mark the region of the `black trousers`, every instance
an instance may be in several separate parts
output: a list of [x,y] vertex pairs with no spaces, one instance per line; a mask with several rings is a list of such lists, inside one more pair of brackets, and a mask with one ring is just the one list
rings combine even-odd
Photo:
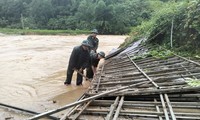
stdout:
[[[71,84],[71,82],[72,76],[74,72],[73,68],[72,68],[68,66],[67,73],[66,82],[65,80],[64,84]],[[77,74],[76,85],[81,85],[83,80],[83,78],[78,72]],[[82,72],[83,74],[83,71]]]
[[94,73],[93,72],[92,67],[90,67],[86,69],[86,77],[91,78],[93,78]]

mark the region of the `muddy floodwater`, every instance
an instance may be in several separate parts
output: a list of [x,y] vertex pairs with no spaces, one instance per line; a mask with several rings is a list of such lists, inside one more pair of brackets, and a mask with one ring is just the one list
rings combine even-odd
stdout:
[[[82,41],[87,38],[87,35],[69,36],[50,36],[28,35],[23,36],[19,35],[0,35],[0,103],[6,104],[25,109],[37,112],[44,112],[49,110],[54,109],[69,103],[76,101],[87,89],[90,84],[89,82],[84,80],[83,86],[76,86],[75,76],[73,76],[72,85],[68,86],[64,86],[63,83],[66,77],[66,71],[69,57],[74,46],[80,45]],[[117,48],[125,39],[128,36],[102,35],[98,35],[100,42],[98,51],[104,51],[108,54],[113,48]],[[0,106],[0,119],[18,120],[25,119],[31,116],[19,111],[14,111],[11,109],[4,108]],[[58,116],[63,113],[59,113]]]

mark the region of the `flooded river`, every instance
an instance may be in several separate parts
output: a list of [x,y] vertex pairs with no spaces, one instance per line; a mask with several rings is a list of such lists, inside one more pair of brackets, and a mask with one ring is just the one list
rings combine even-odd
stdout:
[[[49,36],[27,35],[23,36],[19,35],[0,35],[0,67],[1,65],[0,74],[0,103],[6,104],[26,109],[33,111],[42,112],[60,107],[60,106],[76,101],[87,89],[90,84],[88,81],[84,81],[83,86],[75,86],[75,80],[72,80],[72,85],[68,86],[64,86],[63,83],[66,77],[66,71],[69,57],[74,46],[80,45],[82,41],[87,38],[87,35],[69,36]],[[118,47],[124,40],[127,36],[100,35],[98,36],[100,42],[98,51],[104,51],[107,53],[113,49]],[[27,114],[16,111],[13,112],[11,109],[7,109],[0,107],[0,118],[7,119],[17,120],[23,119],[29,117]]]

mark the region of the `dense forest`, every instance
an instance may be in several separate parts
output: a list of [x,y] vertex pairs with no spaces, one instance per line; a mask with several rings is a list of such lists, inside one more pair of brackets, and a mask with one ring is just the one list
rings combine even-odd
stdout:
[[199,53],[200,49],[200,0],[0,0],[0,28],[34,29],[63,30],[90,30],[94,28],[98,29],[100,34],[130,34],[131,37],[123,44],[120,46],[126,46],[133,41],[142,38],[146,38],[150,43],[154,43],[162,45],[168,48],[174,48],[178,51],[189,51],[193,53]]
[[183,52],[195,55],[196,54],[199,58],[200,52],[200,0],[181,0],[179,1],[170,1],[163,4],[155,4],[153,5],[154,9],[155,10],[151,12],[151,19],[144,21],[139,25],[133,28],[131,34],[132,38],[126,41],[130,43],[134,40],[136,40],[142,38],[146,38],[149,43],[158,44],[163,46],[167,48],[168,49],[173,49],[174,51]]
[[[150,19],[152,9],[151,6],[151,0],[0,0],[0,27],[15,28],[38,29],[67,29],[74,30],[78,29],[81,30],[85,29],[87,30],[91,29],[96,28],[103,34],[122,34],[129,33],[132,26],[136,26],[141,24],[142,20],[146,20]],[[166,0],[160,0],[165,2]],[[159,0],[155,0],[155,1],[161,1]]]

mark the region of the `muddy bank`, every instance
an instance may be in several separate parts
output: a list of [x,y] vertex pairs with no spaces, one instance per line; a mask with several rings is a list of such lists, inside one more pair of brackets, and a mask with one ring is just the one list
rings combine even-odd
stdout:
[[[0,37],[0,62],[1,66],[0,73],[0,103],[3,103],[30,110],[39,112],[43,112],[52,109],[54,109],[60,106],[74,101],[78,99],[85,91],[89,85],[89,81],[84,81],[83,86],[76,86],[74,80],[72,81],[72,85],[68,87],[63,85],[66,75],[66,70],[70,54],[74,46],[79,45],[83,40],[87,38],[87,35],[69,36],[39,36],[35,35],[19,36],[9,36],[5,35]],[[98,51],[104,51],[107,53],[113,49],[118,47],[124,40],[128,36],[98,35],[100,42]],[[0,113],[5,113],[0,115],[0,119],[3,116],[18,116],[14,118],[19,119],[24,118],[7,110],[0,108]]]

